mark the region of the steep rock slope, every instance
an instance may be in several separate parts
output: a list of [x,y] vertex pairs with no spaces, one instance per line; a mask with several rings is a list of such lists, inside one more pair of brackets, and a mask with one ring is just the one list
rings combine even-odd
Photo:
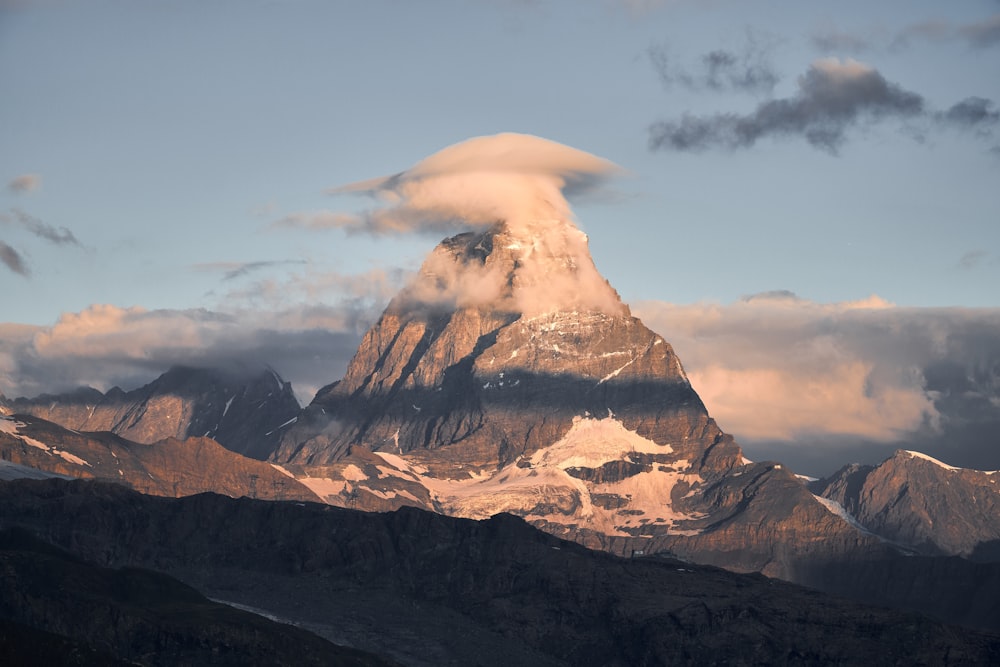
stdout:
[[816,493],[839,504],[867,529],[894,542],[905,545],[921,553],[972,556],[1000,560],[1000,471],[987,472],[953,467],[918,452],[900,450],[877,466],[848,465],[831,477],[812,484]]
[[330,634],[348,635],[356,648],[387,653],[404,664],[647,665],[684,664],[988,664],[1000,658],[1000,638],[943,625],[917,616],[847,602],[785,583],[662,558],[623,559],[585,549],[540,532],[506,514],[477,523],[407,508],[388,514],[372,514],[310,504],[273,503],[206,495],[177,499],[154,498],[96,482],[24,481],[0,483],[0,526],[22,525],[46,540],[102,565],[155,567],[214,596],[252,606]]
[[114,388],[104,393],[92,388],[82,388],[71,393],[7,400],[7,413],[30,414],[74,430],[85,431],[109,431],[133,441],[147,444],[167,438],[210,437],[232,451],[257,459],[267,459],[279,442],[282,428],[297,416],[299,406],[290,386],[270,369],[250,373],[178,366],[171,369],[149,384],[128,392]]

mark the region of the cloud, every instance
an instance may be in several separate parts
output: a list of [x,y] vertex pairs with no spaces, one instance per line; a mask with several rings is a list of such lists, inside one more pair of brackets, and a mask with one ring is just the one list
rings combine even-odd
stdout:
[[963,254],[959,261],[959,267],[967,270],[975,268],[979,266],[988,258],[989,254],[988,252],[981,250],[973,250]]
[[[1000,449],[995,441],[959,441],[950,437],[970,414],[981,420],[1000,420],[1000,309],[901,308],[874,297],[858,302],[819,304],[781,292],[753,296],[729,305],[709,304],[678,305],[653,301],[632,306],[638,316],[673,345],[684,364],[693,385],[721,426],[745,443],[782,441],[791,450],[812,448],[809,456],[822,457],[830,470],[844,463],[840,450],[851,443],[886,443],[886,447],[916,441],[932,444],[946,461],[960,451],[971,460],[1000,468]],[[927,374],[944,363],[956,367],[958,378],[981,378],[967,383],[934,384]]]
[[30,276],[30,271],[22,255],[14,248],[0,240],[0,262],[13,272],[26,277]]
[[941,122],[965,129],[972,129],[981,134],[988,134],[991,128],[1000,122],[1000,114],[992,100],[979,97],[969,97],[951,106],[947,111],[936,113],[936,118]]
[[41,188],[42,180],[40,175],[32,173],[28,173],[16,177],[8,182],[8,191],[14,194],[22,194],[31,193]]
[[65,227],[56,228],[21,210],[15,208],[10,210],[10,214],[0,214],[0,223],[19,226],[35,236],[57,245],[70,244],[80,246],[79,242],[73,233]]
[[836,53],[860,53],[870,50],[873,46],[873,39],[841,30],[836,27],[828,27],[815,31],[811,37],[812,44],[820,51],[827,54]]
[[806,73],[799,78],[797,94],[788,98],[769,100],[758,105],[754,111],[745,115],[726,113],[707,116],[684,115],[680,121],[661,121],[650,128],[650,147],[655,150],[698,151],[713,147],[733,149],[752,147],[759,139],[774,136],[796,136],[805,138],[811,145],[835,154],[845,140],[848,129],[860,123],[919,117],[925,113],[923,97],[888,81],[874,68],[854,60],[823,59],[814,62]]
[[104,390],[116,385],[129,389],[150,381],[174,364],[257,369],[267,363],[292,382],[300,401],[308,401],[319,387],[341,377],[361,338],[357,332],[345,327],[345,318],[337,307],[310,306],[260,313],[247,311],[223,312],[200,309],[178,310],[150,310],[95,304],[80,312],[63,314],[51,328],[0,323],[0,392],[10,397],[59,392],[81,386],[92,386]]
[[265,260],[261,261],[241,262],[221,262],[199,263],[192,266],[195,270],[207,272],[223,272],[223,280],[228,281],[243,277],[253,273],[271,268],[305,264],[305,260]]
[[359,215],[327,212],[291,215],[275,223],[279,226],[343,228],[350,232],[378,235],[421,234],[445,234],[492,229],[503,231],[504,252],[493,252],[490,262],[472,261],[444,248],[432,253],[409,287],[406,298],[436,308],[465,306],[506,299],[504,306],[525,314],[549,307],[563,297],[582,307],[617,313],[623,308],[616,293],[598,273],[587,249],[587,237],[575,225],[568,197],[594,192],[620,169],[612,163],[585,152],[534,136],[508,133],[474,138],[443,149],[401,173],[333,188],[331,195],[361,194],[373,197],[382,204]]
[[726,91],[731,90],[769,94],[780,80],[769,60],[770,48],[768,44],[761,44],[759,38],[748,31],[746,44],[740,52],[718,49],[703,54],[695,67],[682,67],[674,63],[665,46],[652,46],[647,53],[664,86],[668,88],[679,85],[692,90]]
[[573,217],[566,197],[592,191],[619,170],[614,164],[585,152],[530,135],[508,133],[475,138],[447,147],[398,174],[331,188],[329,194],[363,194],[379,200],[382,205],[361,214],[324,212],[291,214],[274,224],[287,227],[338,228],[378,235],[458,231],[490,226],[501,220],[513,225],[540,219],[567,219]]
[[963,41],[971,47],[980,49],[992,47],[1000,44],[1000,14],[995,14],[982,20],[965,24],[957,24],[947,20],[940,19],[927,21],[910,25],[898,33],[892,43],[893,48],[904,48],[909,46],[913,40],[938,41]]

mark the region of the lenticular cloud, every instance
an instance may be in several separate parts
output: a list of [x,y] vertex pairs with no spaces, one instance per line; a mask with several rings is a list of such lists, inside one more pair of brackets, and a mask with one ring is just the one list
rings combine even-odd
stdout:
[[282,226],[342,228],[351,231],[375,234],[440,233],[486,226],[505,220],[511,227],[547,219],[570,220],[572,213],[566,197],[593,189],[620,169],[612,163],[583,151],[531,135],[504,133],[475,138],[450,146],[428,157],[402,173],[332,188],[330,194],[360,193],[375,197],[382,205],[358,215],[296,214],[278,222]]

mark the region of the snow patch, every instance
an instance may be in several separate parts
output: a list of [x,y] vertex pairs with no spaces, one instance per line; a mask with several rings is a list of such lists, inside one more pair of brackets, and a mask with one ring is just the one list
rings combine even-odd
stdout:
[[350,481],[359,481],[368,479],[368,477],[357,465],[349,464],[340,472],[343,479]]
[[298,482],[303,484],[319,497],[325,501],[327,497],[339,495],[346,490],[348,486],[348,482],[341,480],[334,480],[327,478],[317,478],[307,477],[296,478]]
[[53,452],[68,462],[73,463],[79,465],[85,465],[92,468],[91,464],[83,459],[68,452],[60,450],[53,450]]
[[613,417],[600,419],[575,417],[572,426],[565,436],[554,444],[535,453],[530,460],[532,466],[553,466],[562,469],[577,467],[596,468],[609,462],[624,459],[633,453],[645,453],[668,454],[674,451],[669,445],[660,445],[625,428],[621,422]]
[[814,498],[829,511],[841,518],[857,529],[867,534],[873,534],[859,522],[837,501],[820,496],[814,494]]
[[919,458],[930,462],[942,468],[953,471],[962,469],[944,463],[928,455],[919,452],[908,450],[904,450],[904,453],[908,455],[912,458]]

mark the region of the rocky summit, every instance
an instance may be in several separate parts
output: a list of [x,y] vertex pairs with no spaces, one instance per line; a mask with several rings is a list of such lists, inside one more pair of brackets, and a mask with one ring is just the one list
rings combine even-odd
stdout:
[[511,512],[552,533],[619,554],[669,552],[736,569],[792,577],[797,559],[860,551],[885,552],[886,546],[819,502],[792,473],[773,463],[752,463],[710,417],[669,344],[635,318],[593,264],[584,234],[566,219],[498,224],[444,240],[427,258],[415,280],[393,300],[363,340],[343,379],[322,389],[289,429],[271,459],[333,504],[375,511],[411,505],[461,517],[485,518],[500,512]]

